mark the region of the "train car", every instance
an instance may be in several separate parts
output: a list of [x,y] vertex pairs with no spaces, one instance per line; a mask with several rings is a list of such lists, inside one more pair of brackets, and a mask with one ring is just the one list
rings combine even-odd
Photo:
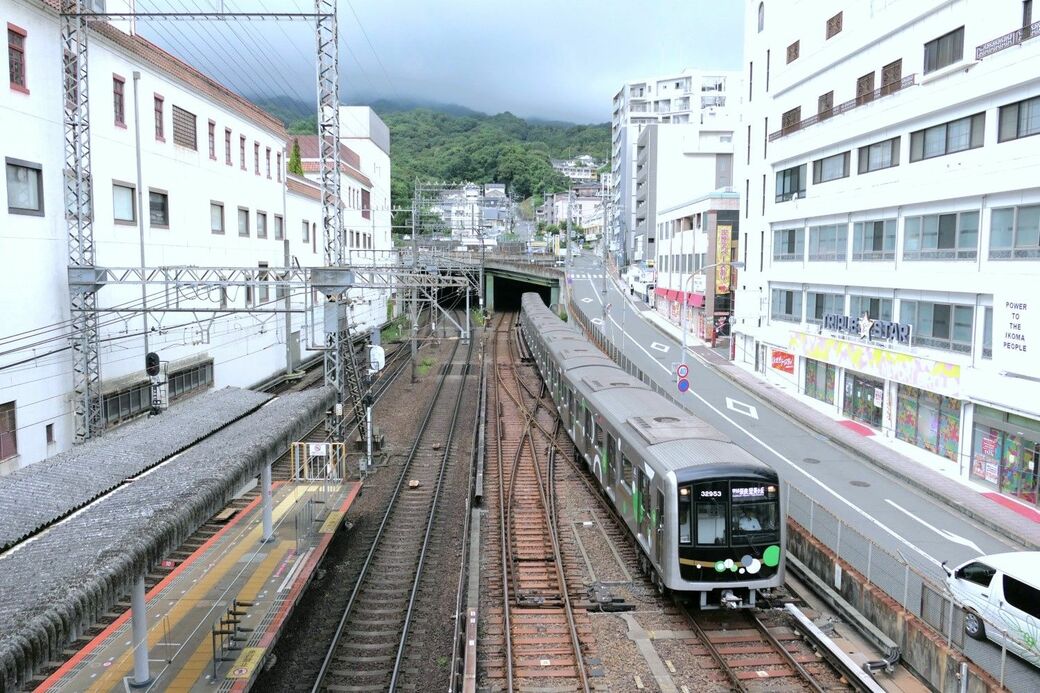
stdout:
[[688,594],[703,608],[754,606],[758,591],[781,586],[784,576],[786,526],[780,504],[780,483],[776,471],[727,439],[720,431],[681,409],[617,366],[576,330],[551,313],[537,294],[524,294],[519,329],[556,404],[565,427],[609,501],[623,519],[640,553],[642,566],[660,588]]

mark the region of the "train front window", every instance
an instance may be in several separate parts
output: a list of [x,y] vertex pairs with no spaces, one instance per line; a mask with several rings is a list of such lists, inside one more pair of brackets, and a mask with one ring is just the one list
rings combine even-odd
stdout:
[[761,544],[779,541],[779,518],[778,488],[776,484],[748,482],[733,482],[731,486],[731,529],[734,539],[734,545],[745,543]]
[[719,546],[728,544],[726,515],[727,499],[729,491],[727,481],[699,483],[692,486],[692,491],[695,511],[696,544],[702,546]]
[[691,493],[691,487],[682,485],[679,489],[678,511],[679,531],[679,540],[681,544],[692,544],[691,519],[692,506]]

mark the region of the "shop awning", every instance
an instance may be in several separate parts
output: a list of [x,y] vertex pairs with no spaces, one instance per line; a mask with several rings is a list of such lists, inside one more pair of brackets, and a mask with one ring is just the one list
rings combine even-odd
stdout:
[[705,295],[691,292],[686,292],[686,306],[703,307],[705,302]]
[[662,287],[657,287],[655,290],[655,294],[660,297],[667,297],[668,291],[668,290]]

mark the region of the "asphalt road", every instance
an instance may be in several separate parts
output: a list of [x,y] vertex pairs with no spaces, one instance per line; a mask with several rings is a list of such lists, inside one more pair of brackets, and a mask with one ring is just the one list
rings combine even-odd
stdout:
[[[979,555],[1019,549],[1009,541],[996,536],[945,505],[910,488],[831,443],[828,439],[804,428],[765,402],[740,389],[690,350],[685,361],[689,365],[691,389],[680,397],[691,413],[713,424],[745,449],[776,468],[786,481],[891,553],[904,556],[913,566],[937,579],[943,576],[938,566],[944,559],[955,565]],[[606,281],[607,293],[603,294],[603,269],[600,258],[583,256],[576,259],[570,278],[574,300],[591,319],[602,320],[605,303],[611,306],[605,325],[605,333],[637,366],[663,386],[675,388],[674,366],[681,360],[681,344],[643,319],[612,281]]]

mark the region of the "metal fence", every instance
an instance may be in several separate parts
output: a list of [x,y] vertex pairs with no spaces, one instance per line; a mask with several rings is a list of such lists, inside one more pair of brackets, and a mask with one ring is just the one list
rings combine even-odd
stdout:
[[[915,555],[894,555],[830,511],[796,486],[787,481],[785,503],[786,514],[865,578],[868,584],[875,585],[901,605],[904,610],[921,619],[951,646],[957,647],[974,663],[998,680],[1001,687],[1014,691],[1040,691],[1040,677],[1036,669],[1008,654],[1006,647],[965,637],[963,611],[943,586],[942,568]],[[611,339],[611,332],[585,315],[578,306],[571,302],[568,317],[583,329],[587,337],[626,371],[678,406],[685,408],[672,389],[662,387],[634,364]],[[962,667],[965,686],[960,690],[975,691],[987,690],[985,682],[966,667]],[[818,576],[832,584],[836,576]]]

